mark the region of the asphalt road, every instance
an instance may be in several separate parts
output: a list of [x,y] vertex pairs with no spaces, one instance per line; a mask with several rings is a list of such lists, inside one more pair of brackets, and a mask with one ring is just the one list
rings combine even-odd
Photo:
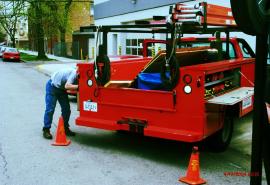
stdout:
[[[0,85],[1,89],[0,98],[0,185],[7,185],[121,185],[125,184],[129,185],[179,185],[178,178],[185,175],[190,155],[192,145],[178,142],[145,137],[141,137],[125,134],[75,126],[74,121],[78,114],[75,101],[71,102],[72,112],[70,123],[71,127],[77,134],[76,138],[71,138],[72,142],[70,146],[66,147],[59,147],[51,146],[52,141],[43,139],[42,134],[42,123],[45,104],[44,100],[45,90],[45,84],[49,77],[39,72],[38,72],[33,64],[17,63],[0,62]],[[225,153],[215,153],[203,146],[203,148],[200,153],[200,160],[201,176],[207,180],[209,184],[218,184],[227,185],[238,184],[240,185],[249,184],[249,177],[245,176],[225,175],[228,172],[240,172],[243,174],[249,171],[250,163],[250,156],[243,152],[239,146],[233,145]],[[52,132],[55,133],[55,126],[60,115],[59,105],[55,114]]]

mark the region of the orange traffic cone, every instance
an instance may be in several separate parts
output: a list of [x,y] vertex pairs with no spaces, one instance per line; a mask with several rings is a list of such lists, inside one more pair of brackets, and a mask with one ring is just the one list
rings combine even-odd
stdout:
[[55,138],[55,142],[51,145],[58,146],[66,146],[70,144],[72,142],[69,140],[67,140],[65,132],[63,117],[62,116],[59,118],[58,127],[57,125],[57,130]]
[[194,185],[204,184],[207,182],[204,179],[200,178],[199,158],[199,156],[198,147],[193,147],[193,148],[190,160],[188,167],[188,169],[187,173],[185,177],[179,178],[179,181],[189,184]]

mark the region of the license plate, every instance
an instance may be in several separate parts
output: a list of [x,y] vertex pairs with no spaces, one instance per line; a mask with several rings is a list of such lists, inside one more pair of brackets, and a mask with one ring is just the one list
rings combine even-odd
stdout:
[[14,59],[14,57],[10,57],[10,59]]
[[242,109],[245,109],[251,106],[252,104],[252,96],[248,97],[244,99],[243,98],[242,105]]
[[83,106],[84,111],[98,112],[96,111],[98,110],[97,103],[96,102],[84,101]]

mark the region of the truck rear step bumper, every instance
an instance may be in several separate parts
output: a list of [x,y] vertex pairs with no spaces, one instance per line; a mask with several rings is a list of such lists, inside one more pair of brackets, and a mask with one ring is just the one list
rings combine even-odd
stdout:
[[[144,136],[148,136],[161,138],[186,142],[196,142],[200,141],[204,139],[204,137],[203,133],[191,132],[190,130],[186,131],[183,130],[171,129],[159,127],[149,125],[143,129]],[[119,124],[118,125],[116,121],[107,120],[103,119],[90,119],[87,117],[78,117],[76,120],[76,125],[90,127],[101,129],[116,131],[117,130],[124,130],[128,131],[129,129],[129,125],[125,125]]]

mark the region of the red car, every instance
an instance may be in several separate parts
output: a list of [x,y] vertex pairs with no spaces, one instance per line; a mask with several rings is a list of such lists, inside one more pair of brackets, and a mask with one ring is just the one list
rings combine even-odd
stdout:
[[3,53],[3,59],[4,61],[9,60],[20,61],[20,55],[19,51],[15,48],[6,48],[6,49]]

